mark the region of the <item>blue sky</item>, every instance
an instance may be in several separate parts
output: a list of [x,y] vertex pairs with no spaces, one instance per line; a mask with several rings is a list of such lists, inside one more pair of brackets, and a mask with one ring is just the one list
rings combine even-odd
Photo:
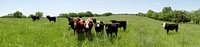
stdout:
[[142,12],[146,13],[149,9],[153,10],[157,12],[159,12],[161,11],[163,7],[167,6],[171,6],[173,8],[171,9],[181,10],[185,10],[189,11],[196,10],[200,8],[200,0],[0,0],[0,16],[15,12],[15,11],[19,11],[23,12],[24,15],[34,14],[39,11],[44,13],[44,15],[51,15],[56,16],[60,14],[60,13],[79,12],[91,11],[91,12],[100,14],[105,12],[120,13],[135,13]]

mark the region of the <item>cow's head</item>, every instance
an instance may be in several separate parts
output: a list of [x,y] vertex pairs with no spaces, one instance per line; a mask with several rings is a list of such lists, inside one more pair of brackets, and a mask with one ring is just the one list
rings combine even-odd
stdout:
[[165,27],[166,25],[165,21],[163,24],[162,22],[162,26]]

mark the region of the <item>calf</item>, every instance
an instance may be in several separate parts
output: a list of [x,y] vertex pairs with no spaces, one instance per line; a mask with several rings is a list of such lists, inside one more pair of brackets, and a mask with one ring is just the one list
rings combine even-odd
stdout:
[[95,31],[98,32],[103,32],[104,28],[104,23],[101,21],[97,21],[95,27]]
[[120,23],[119,28],[123,27],[124,31],[125,31],[127,27],[126,26],[127,21],[126,23],[126,21],[122,21],[110,20],[112,23],[119,23],[119,25]]
[[32,20],[35,21],[40,19],[40,17],[38,16],[31,16]]
[[167,32],[168,35],[169,31],[170,30],[174,30],[175,29],[177,33],[178,31],[178,24],[169,24],[164,22],[163,24],[162,22],[162,25]]
[[51,22],[52,21],[56,22],[56,17],[54,17],[46,16],[49,21]]
[[106,26],[106,32],[108,37],[110,33],[112,37],[112,33],[115,33],[117,37],[118,28],[120,24],[118,23],[113,23],[112,24],[108,24],[104,25]]

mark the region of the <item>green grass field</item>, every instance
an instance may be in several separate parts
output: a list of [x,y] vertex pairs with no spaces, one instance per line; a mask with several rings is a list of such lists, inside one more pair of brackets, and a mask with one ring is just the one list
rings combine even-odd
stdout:
[[78,36],[76,33],[76,35],[72,34],[74,33],[73,31],[68,24],[67,18],[58,18],[56,23],[52,22],[49,22],[46,18],[42,18],[41,20],[34,22],[33,22],[31,18],[24,18],[20,19],[10,18],[0,18],[0,47],[76,47],[80,46],[85,47],[199,47],[200,41],[200,25],[196,24],[192,24],[188,23],[185,24],[181,23],[179,25],[179,32],[177,33],[174,31],[169,31],[171,32],[167,35],[166,31],[163,29],[161,23],[165,21],[162,21],[156,20],[144,17],[133,16],[129,15],[112,15],[114,16],[106,17],[93,17],[96,18],[98,20],[102,21],[105,23],[112,23],[108,20],[114,19],[119,20],[126,20],[127,22],[127,30],[125,31],[124,32],[122,28],[119,29],[118,36],[113,35],[113,37],[107,37],[106,34],[99,36],[96,36],[96,33],[93,28],[92,35],[93,33],[92,40],[85,37],[85,39],[82,39],[80,43],[80,40],[78,40]]

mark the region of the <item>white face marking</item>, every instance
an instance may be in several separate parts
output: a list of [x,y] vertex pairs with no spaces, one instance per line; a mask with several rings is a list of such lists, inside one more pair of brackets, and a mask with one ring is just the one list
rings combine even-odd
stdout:
[[96,21],[98,22],[96,23],[98,28],[100,25],[100,21]]
[[89,21],[85,21],[86,23],[86,27],[84,28],[89,28]]
[[76,22],[74,22],[74,26],[76,26]]
[[166,25],[166,23],[162,23],[164,24],[161,26],[165,27]]

